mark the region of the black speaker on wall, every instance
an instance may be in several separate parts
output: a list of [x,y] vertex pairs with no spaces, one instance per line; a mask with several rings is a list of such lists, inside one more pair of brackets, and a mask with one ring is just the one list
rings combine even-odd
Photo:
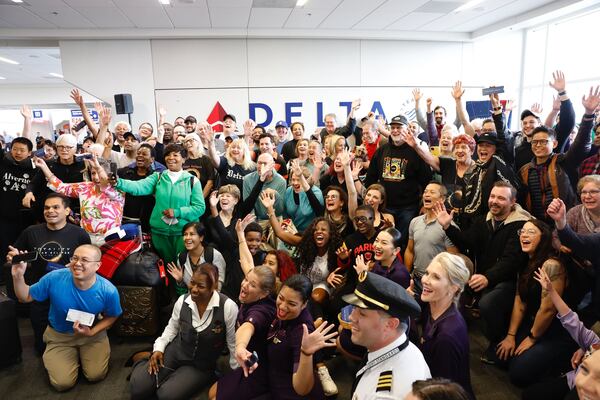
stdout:
[[115,94],[114,96],[116,112],[118,114],[132,114],[134,109],[133,107],[132,94]]

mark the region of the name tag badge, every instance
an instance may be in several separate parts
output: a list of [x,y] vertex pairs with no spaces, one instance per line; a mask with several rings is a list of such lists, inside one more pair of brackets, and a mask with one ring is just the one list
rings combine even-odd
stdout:
[[95,315],[90,313],[73,309],[69,309],[66,317],[66,321],[73,322],[77,321],[82,325],[90,327],[92,326],[95,319]]

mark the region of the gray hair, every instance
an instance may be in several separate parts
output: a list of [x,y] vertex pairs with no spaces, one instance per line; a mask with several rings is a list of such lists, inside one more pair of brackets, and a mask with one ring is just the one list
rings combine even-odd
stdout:
[[457,255],[446,252],[441,252],[432,259],[431,263],[436,262],[440,264],[447,274],[451,284],[458,287],[458,289],[453,298],[454,303],[457,304],[460,296],[464,289],[464,288],[470,277],[470,272],[463,258]]

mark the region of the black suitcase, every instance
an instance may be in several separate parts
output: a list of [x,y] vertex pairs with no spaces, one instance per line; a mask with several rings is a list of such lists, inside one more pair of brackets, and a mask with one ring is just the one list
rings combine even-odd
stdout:
[[17,363],[21,361],[22,349],[20,340],[16,310],[16,302],[8,297],[4,294],[0,294],[0,368],[2,368]]
[[152,287],[132,286],[117,286],[123,313],[116,323],[113,329],[118,336],[127,337],[134,337],[155,336],[158,332],[159,325],[157,295],[157,289]]

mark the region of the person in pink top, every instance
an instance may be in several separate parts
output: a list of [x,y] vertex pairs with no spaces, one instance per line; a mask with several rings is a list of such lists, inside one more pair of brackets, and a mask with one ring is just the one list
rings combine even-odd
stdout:
[[35,157],[33,162],[45,175],[51,189],[72,198],[79,198],[81,211],[81,227],[89,234],[93,244],[100,246],[104,243],[104,235],[112,229],[120,227],[122,218],[125,198],[124,194],[113,187],[108,183],[108,175],[110,171],[110,163],[95,156],[90,160],[86,160],[86,164],[91,171],[91,181],[87,181],[75,183],[64,183],[51,172],[43,159]]

